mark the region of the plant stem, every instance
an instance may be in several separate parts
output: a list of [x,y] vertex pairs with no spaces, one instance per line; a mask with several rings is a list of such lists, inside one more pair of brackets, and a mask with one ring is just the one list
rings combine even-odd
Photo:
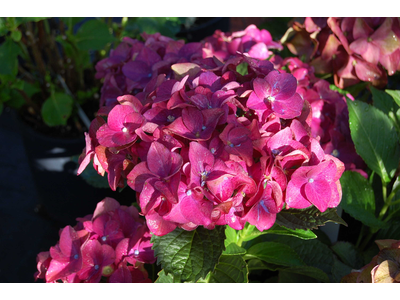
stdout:
[[357,240],[357,241],[355,245],[356,247],[360,247],[359,246],[361,242],[362,236],[363,238],[363,233],[365,229],[365,225],[363,223]]

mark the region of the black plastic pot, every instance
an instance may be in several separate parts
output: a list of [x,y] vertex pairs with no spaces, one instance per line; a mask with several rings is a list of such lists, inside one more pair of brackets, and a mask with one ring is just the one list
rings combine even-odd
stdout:
[[184,28],[177,34],[177,38],[185,38],[189,42],[198,42],[209,36],[214,34],[215,30],[219,29],[223,32],[227,32],[230,31],[230,17],[199,17],[193,26],[189,28]]
[[88,184],[81,176],[77,176],[78,165],[72,158],[73,156],[80,155],[85,145],[84,138],[62,138],[50,137],[36,131],[20,119],[19,122],[21,129],[23,140],[39,199],[37,209],[39,213],[52,219],[60,224],[60,226],[75,225],[77,217],[82,217],[93,212],[96,208],[96,204],[106,197],[113,197],[122,204],[129,205],[135,201],[135,195],[134,191],[128,188],[124,189],[121,193],[112,191],[110,188],[96,188]]

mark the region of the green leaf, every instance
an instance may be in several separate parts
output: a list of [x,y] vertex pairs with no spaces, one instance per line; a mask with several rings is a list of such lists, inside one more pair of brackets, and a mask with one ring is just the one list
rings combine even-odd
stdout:
[[257,229],[256,226],[246,223],[244,229],[237,232],[237,233],[242,241],[249,241],[258,237],[265,234],[269,234],[286,235],[295,236],[302,239],[312,239],[317,237],[311,230],[295,229],[291,229],[274,224],[270,229],[262,231],[262,232]]
[[67,121],[71,114],[73,105],[73,99],[68,95],[61,93],[54,93],[45,101],[41,109],[42,117],[45,123],[49,126],[66,125]]
[[238,246],[236,243],[232,243],[228,245],[225,250],[222,254],[225,255],[242,255],[246,254],[246,249],[243,248]]
[[370,89],[372,94],[373,104],[374,106],[386,114],[389,114],[390,111],[395,112],[396,106],[395,102],[394,102],[392,97],[389,94],[375,88],[371,86]]
[[225,226],[217,226],[214,230],[210,230],[200,227],[192,231],[188,231],[178,228],[166,235],[162,236],[153,236],[151,240],[155,254],[157,258],[157,264],[161,264],[166,274],[172,273],[175,279],[180,278],[181,281],[195,281],[206,276],[208,272],[212,271],[215,267],[221,254],[224,249],[225,231]]
[[326,245],[321,242],[317,239],[309,240],[303,240],[292,237],[286,236],[275,240],[275,241],[286,245],[290,247],[298,254],[300,258],[306,265],[321,269],[323,271],[329,275],[331,271],[334,256],[332,250]]
[[391,178],[394,174],[399,163],[400,155],[399,139],[396,130],[388,116],[378,109],[363,102],[348,100],[349,117],[349,121],[352,139],[354,142],[357,153],[361,156],[368,166],[379,175],[386,182],[390,182]]
[[83,51],[96,50],[100,50],[105,47],[109,43],[115,40],[112,34],[110,32],[108,26],[104,23],[96,19],[85,21],[82,25],[78,30],[73,40],[75,41],[77,48]]
[[224,243],[226,248],[229,244],[233,243],[237,243],[239,239],[239,237],[236,230],[227,225],[225,231],[226,238]]
[[385,223],[379,220],[375,215],[375,198],[373,189],[367,179],[357,172],[351,171],[346,171],[341,175],[340,181],[342,188],[342,200],[340,204],[344,211],[367,226],[374,228],[380,228],[385,226]]
[[156,281],[154,282],[157,283],[173,283],[173,275],[171,274],[166,275],[164,271],[165,270],[161,270],[158,274],[158,277]]
[[299,266],[304,265],[304,263],[297,253],[289,246],[282,243],[274,242],[264,242],[253,245],[249,248],[244,258],[246,259],[252,259],[257,258],[269,263],[277,265],[286,266]]
[[16,76],[18,71],[18,62],[17,57],[20,53],[20,49],[16,43],[12,40],[12,39],[8,38],[0,45],[0,74]]
[[332,267],[332,271],[333,279],[335,283],[339,283],[343,277],[351,273],[352,269],[351,267],[338,260],[337,258],[334,258],[334,262]]
[[385,92],[391,96],[394,100],[399,107],[400,105],[400,91],[398,90],[390,90],[386,89]]
[[354,269],[359,269],[364,266],[363,261],[361,254],[354,245],[348,242],[340,241],[336,243],[330,248],[334,251],[334,252],[341,260],[344,263],[348,266]]
[[46,19],[48,19],[48,17],[17,17],[15,18],[16,24],[18,27],[21,24],[29,22],[37,22]]
[[336,208],[329,208],[324,212],[320,212],[316,207],[312,206],[312,207],[304,209],[291,209],[283,210],[277,214],[276,223],[280,226],[295,230],[298,229],[308,230],[311,229],[316,229],[321,226],[330,221],[347,226],[346,222],[339,217],[336,211]]
[[4,17],[0,17],[0,37],[4,35],[9,31],[6,24],[6,18]]
[[175,17],[139,17],[134,20],[128,21],[128,26],[132,26],[131,22],[135,22],[135,24],[140,32],[145,32],[149,34],[153,34],[158,32],[164,36],[173,37],[180,31],[181,27],[181,22],[179,18]]
[[305,283],[309,282],[313,283],[314,282],[318,282],[329,283],[330,281],[328,275],[324,272],[318,268],[310,266],[298,266],[296,267],[286,268],[279,271],[279,282],[284,283],[298,283],[302,282]]
[[214,283],[248,283],[248,268],[246,263],[242,257],[238,255],[221,255],[218,263],[215,268],[214,272],[211,273],[210,277],[209,282]]
[[22,35],[21,31],[17,30],[13,30],[15,31],[12,31],[10,37],[11,35],[11,37],[15,42],[19,42],[21,39]]
[[236,66],[236,70],[239,74],[243,76],[248,74],[248,63],[244,62],[242,62],[242,63]]

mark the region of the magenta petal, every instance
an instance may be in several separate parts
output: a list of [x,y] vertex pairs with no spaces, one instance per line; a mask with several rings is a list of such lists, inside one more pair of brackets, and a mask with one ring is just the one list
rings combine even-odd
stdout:
[[137,137],[137,135],[136,134],[132,134],[128,132],[116,132],[112,137],[112,142],[119,146],[127,145],[128,144],[134,141]]
[[62,231],[60,237],[60,249],[65,256],[69,257],[73,257],[80,254],[80,243],[79,238],[75,230],[70,226],[66,226]]
[[112,141],[113,135],[117,132],[109,128],[108,124],[104,124],[104,125],[100,127],[98,131],[96,133],[96,138],[97,138],[100,145],[107,147],[114,147],[119,146]]
[[157,177],[148,169],[147,164],[147,162],[143,161],[145,162],[141,162],[134,167],[127,177],[128,181],[127,182],[130,187],[134,190],[138,192],[140,192],[143,190],[143,186],[146,180],[150,178]]
[[132,283],[132,276],[130,271],[126,265],[122,264],[117,268],[110,277],[109,280],[110,283]]
[[271,212],[276,210],[276,205],[274,199],[268,200],[262,200],[252,207],[249,211],[244,218],[247,221],[252,225],[255,225],[259,231],[263,231],[268,229],[272,227],[275,222],[276,218],[276,213]]
[[150,171],[157,175],[161,178],[167,178],[172,175],[178,172],[183,163],[182,157],[178,153],[173,153],[167,148],[162,144],[158,142],[153,142],[150,147],[147,157],[147,165]]
[[93,214],[92,220],[96,219],[99,216],[106,213],[117,210],[120,206],[119,202],[112,198],[108,197],[105,198],[97,204],[96,208]]
[[151,232],[158,236],[162,236],[167,234],[172,231],[177,227],[176,224],[165,220],[156,212],[155,211],[151,211],[146,215],[146,219],[147,225]]
[[203,121],[203,115],[199,109],[195,108],[189,107],[182,110],[182,120],[184,124],[188,131],[196,135],[196,133],[200,133],[202,129]]
[[136,82],[140,81],[143,78],[150,78],[152,74],[151,69],[145,62],[141,61],[129,61],[129,62],[125,64],[122,68],[122,73],[128,78]]
[[110,112],[108,116],[107,122],[109,126],[109,128],[115,131],[119,131],[123,128],[125,127],[124,124],[125,118],[128,114],[135,113],[134,109],[132,107],[125,105],[116,105]]
[[311,184],[310,180],[309,182],[305,184],[305,193],[307,197],[308,200],[322,212],[324,212],[327,208],[329,201],[330,203],[331,197],[331,188],[328,182],[324,180],[314,180]]
[[207,226],[211,224],[211,213],[213,208],[213,204],[206,199],[202,199],[204,198],[202,192],[193,189],[187,191],[185,196],[181,199],[179,203],[182,214],[186,219],[195,224]]
[[302,97],[297,93],[295,93],[292,97],[284,99],[284,100],[275,99],[272,103],[272,109],[276,114],[279,117],[286,119],[292,119],[296,117],[300,116],[303,108],[304,101]]
[[297,80],[292,74],[288,73],[280,73],[276,70],[269,72],[265,79],[270,87],[270,95],[280,100],[287,99],[293,96],[296,91],[297,87]]

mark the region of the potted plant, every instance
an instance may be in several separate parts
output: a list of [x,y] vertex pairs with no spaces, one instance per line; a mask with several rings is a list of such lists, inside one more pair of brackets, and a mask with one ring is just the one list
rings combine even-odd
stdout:
[[[374,37],[378,36],[379,46],[398,41],[399,25],[397,18],[367,19],[307,19],[296,22],[280,42],[274,40],[269,32],[252,25],[239,32],[227,33],[219,31],[199,42],[178,41],[158,34],[143,34],[144,41],[127,38],[106,58],[96,64],[97,78],[103,78],[101,107],[86,134],[86,146],[79,160],[78,174],[91,165],[99,174],[107,177],[111,189],[126,187],[136,192],[137,207],[122,207],[114,200],[107,198],[99,203],[94,214],[80,219],[75,227],[67,226],[61,231],[60,242],[49,251],[38,255],[38,277],[50,282],[142,282],[147,278],[157,282],[364,282],[399,282],[398,195],[399,137],[398,112],[400,108],[400,93],[394,89],[379,90],[386,75],[382,62],[375,67],[354,50],[364,35],[363,30]],[[354,59],[334,61],[333,76],[317,76],[320,70],[316,65],[336,58],[341,50]],[[331,240],[319,228],[329,222],[341,224],[338,240]],[[381,70],[380,76],[370,77],[364,66]],[[361,35],[346,38],[342,28],[349,28]],[[314,39],[315,48],[299,50],[297,46],[309,45],[307,38]],[[143,264],[150,264],[156,262],[152,274],[143,272]],[[297,55],[281,56],[285,46]],[[352,228],[361,225],[357,238],[353,239]],[[392,47],[393,53],[381,52],[395,58],[398,47]],[[338,205],[343,209],[343,220],[336,212]],[[327,25],[333,33],[324,36],[323,30]],[[140,243],[143,232],[145,237],[142,249]],[[352,85],[362,81],[363,87]]]

